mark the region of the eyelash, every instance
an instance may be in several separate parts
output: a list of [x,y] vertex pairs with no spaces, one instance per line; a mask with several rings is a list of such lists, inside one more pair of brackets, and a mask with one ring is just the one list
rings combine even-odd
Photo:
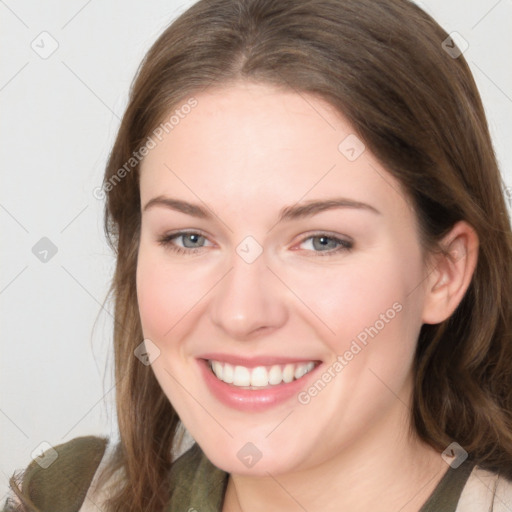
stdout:
[[[190,231],[182,231],[161,236],[158,240],[158,244],[178,254],[189,255],[199,252],[204,247],[194,248],[183,248],[172,243],[173,240],[182,236],[191,235],[197,235],[206,239],[201,233]],[[325,233],[320,232],[309,236],[301,240],[300,243],[301,244],[310,239],[319,238],[325,238],[337,242],[340,246],[334,250],[328,251],[314,251],[318,257],[327,257],[338,254],[342,252],[350,252],[353,248],[353,243],[349,241],[340,239]]]

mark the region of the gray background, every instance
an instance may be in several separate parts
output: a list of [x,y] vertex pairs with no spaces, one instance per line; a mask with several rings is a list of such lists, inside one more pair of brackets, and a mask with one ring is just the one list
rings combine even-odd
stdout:
[[[0,227],[2,235],[0,269],[1,359],[0,448],[1,460],[0,503],[7,489],[7,480],[15,468],[24,468],[43,441],[53,446],[80,435],[97,434],[116,436],[112,371],[112,303],[103,306],[114,262],[104,239],[102,227],[103,203],[92,194],[101,183],[104,167],[126,103],[129,85],[145,52],[172,19],[194,2],[159,0],[144,2],[114,0],[34,1],[0,0],[0,54],[1,150]],[[499,162],[508,188],[507,193],[512,196],[512,159],[509,148],[512,138],[512,67],[510,63],[512,44],[512,0],[426,0],[418,3],[449,32],[456,31],[470,44],[464,54],[472,68],[485,105]],[[37,253],[49,248],[40,239],[47,236],[58,252]]]

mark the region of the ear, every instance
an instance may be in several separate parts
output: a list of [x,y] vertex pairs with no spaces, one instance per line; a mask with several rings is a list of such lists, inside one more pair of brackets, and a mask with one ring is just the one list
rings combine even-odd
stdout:
[[471,226],[466,221],[458,221],[452,229],[441,241],[441,246],[446,254],[430,254],[430,263],[425,281],[425,297],[422,320],[424,324],[438,324],[450,317],[462,300],[471,281],[477,263],[479,242],[477,234]]

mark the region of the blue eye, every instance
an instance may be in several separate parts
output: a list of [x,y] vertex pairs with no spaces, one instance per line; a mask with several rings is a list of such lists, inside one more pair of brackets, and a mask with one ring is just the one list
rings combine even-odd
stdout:
[[310,245],[319,256],[327,256],[336,254],[342,251],[350,251],[353,247],[353,243],[349,241],[340,239],[336,237],[330,236],[324,233],[321,233],[316,235],[310,236],[304,239],[301,243],[302,244],[310,240],[313,242]]
[[[183,254],[187,255],[197,253],[206,246],[207,238],[199,233],[182,231],[167,235],[165,235],[158,239],[158,243],[168,249],[178,254]],[[301,245],[308,241],[311,241],[309,250],[317,256],[328,256],[337,254],[343,251],[351,251],[354,244],[350,241],[331,236],[325,233],[320,233],[306,238],[301,241]],[[181,239],[181,245],[177,245],[175,241]]]
[[[204,246],[196,245],[206,241],[206,238],[200,234],[195,232],[179,232],[169,235],[165,235],[158,240],[159,244],[177,253],[182,254],[196,253]],[[182,238],[183,247],[175,244],[174,240]]]

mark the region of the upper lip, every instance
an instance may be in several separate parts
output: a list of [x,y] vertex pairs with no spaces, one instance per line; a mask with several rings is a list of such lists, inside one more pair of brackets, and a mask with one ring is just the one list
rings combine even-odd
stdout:
[[234,355],[218,353],[210,353],[199,356],[199,359],[210,360],[229,363],[229,364],[242,366],[250,368],[260,366],[269,366],[283,364],[289,364],[293,363],[297,364],[310,362],[312,361],[316,363],[321,361],[316,358],[300,358],[277,356],[264,356],[242,357],[238,355]]

